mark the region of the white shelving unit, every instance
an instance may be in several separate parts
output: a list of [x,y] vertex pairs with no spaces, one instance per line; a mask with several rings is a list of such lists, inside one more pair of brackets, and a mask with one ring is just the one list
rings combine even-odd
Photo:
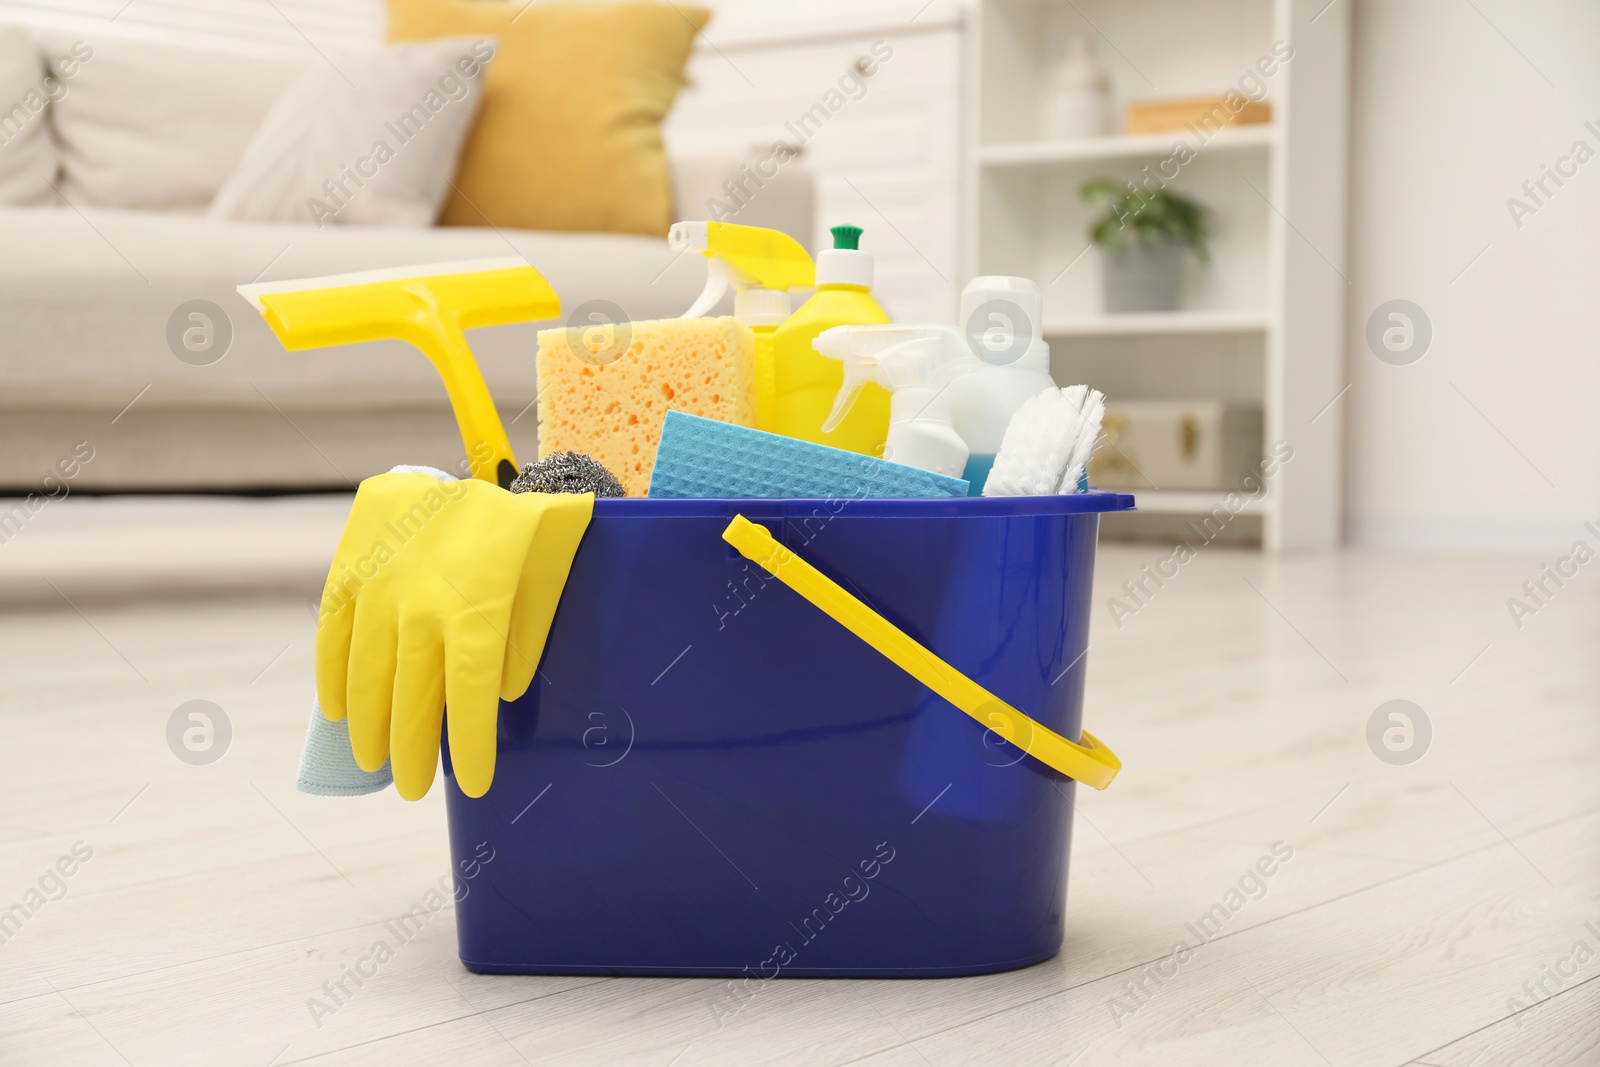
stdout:
[[[1081,139],[1074,141],[1024,141],[980,146],[979,159],[984,164],[992,167],[1033,165],[1042,163],[1099,160],[1161,158],[1171,153],[1174,139],[1170,133],[1155,134],[1121,135]],[[1270,123],[1221,130],[1205,145],[1208,152],[1217,152],[1264,147],[1275,141],[1276,129]]]
[[[1140,511],[1148,514],[1167,515],[1207,515],[1214,508],[1223,506],[1223,500],[1226,494],[1222,491],[1174,490],[1134,490]],[[1268,499],[1246,502],[1242,514],[1261,515],[1268,507]]]
[[1261,334],[1271,326],[1270,314],[1263,310],[1181,310],[1168,313],[1088,314],[1080,316],[1055,316],[1046,318],[1045,329],[1048,334],[1058,337],[1130,336],[1221,334]]
[[[1021,274],[1038,280],[1045,295],[1045,327],[1057,381],[1089,381],[1115,399],[1212,400],[1259,403],[1264,411],[1263,456],[1279,441],[1292,445],[1293,455],[1269,481],[1266,493],[1246,509],[1268,551],[1336,544],[1340,528],[1342,421],[1335,399],[1346,384],[1342,367],[1344,227],[1349,5],[1297,0],[973,0],[966,29],[966,173],[963,183],[964,274]],[[1106,315],[1101,297],[1099,253],[1087,241],[1092,215],[1077,191],[1090,178],[1144,179],[1153,174],[1209,208],[1211,263],[1188,267],[1182,311],[1157,314]],[[1110,80],[1114,126],[1131,100],[1223,94],[1253,76],[1272,108],[1271,123],[1226,128],[1203,140],[1193,132],[1110,136],[1056,142],[1038,137],[1047,73],[1072,33],[1089,37]],[[1146,514],[1203,516],[1227,494],[1219,491],[1134,491]]]

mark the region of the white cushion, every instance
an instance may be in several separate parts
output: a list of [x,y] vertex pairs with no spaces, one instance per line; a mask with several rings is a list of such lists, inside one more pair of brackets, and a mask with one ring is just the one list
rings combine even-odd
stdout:
[[[76,206],[203,211],[230,174],[270,107],[309,64],[153,44],[136,40],[103,39],[92,43],[92,59],[78,63],[67,94],[50,105],[63,165],[61,192]],[[44,36],[44,52],[54,76],[65,79],[77,38],[60,34]]]
[[71,85],[48,76],[36,43],[25,30],[14,26],[0,26],[0,203],[23,205],[49,202],[56,197],[51,182],[56,179],[60,160],[49,132],[49,100],[66,92]]
[[390,46],[374,52],[340,57],[304,73],[275,104],[208,210],[209,217],[236,220],[428,227],[434,222],[449,190],[461,148],[477,114],[485,65],[493,53],[493,41],[483,38],[461,37]]

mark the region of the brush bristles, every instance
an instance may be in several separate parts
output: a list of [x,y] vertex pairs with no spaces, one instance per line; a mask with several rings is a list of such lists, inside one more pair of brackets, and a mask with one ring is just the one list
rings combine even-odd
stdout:
[[1082,384],[1063,389],[1049,388],[1026,401],[1011,419],[982,494],[986,496],[1028,496],[1075,492],[1099,433],[1104,413],[1104,395]]
[[1101,392],[1081,386],[1075,388],[1086,389],[1086,394],[1077,412],[1078,426],[1072,449],[1072,458],[1067,467],[1057,491],[1061,493],[1073,493],[1078,491],[1101,430],[1105,412],[1105,397]]

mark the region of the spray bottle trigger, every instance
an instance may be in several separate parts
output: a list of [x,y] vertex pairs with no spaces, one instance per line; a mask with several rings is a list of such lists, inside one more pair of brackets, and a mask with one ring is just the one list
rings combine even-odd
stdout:
[[694,319],[703,317],[721,300],[729,285],[729,277],[727,267],[723,260],[717,257],[710,257],[706,285],[694,303],[680,318],[685,319]]
[[867,383],[876,383],[892,389],[895,385],[897,354],[902,350],[916,345],[915,341],[900,341],[876,352],[860,352],[852,342],[857,330],[873,330],[873,327],[837,326],[824,331],[813,342],[813,348],[822,355],[840,361],[843,366],[841,385],[829,416],[822,426],[823,432],[831,432],[841,424],[852,408],[861,391]]
[[812,340],[812,347],[817,353],[840,362],[842,366],[841,386],[835,396],[831,410],[820,429],[825,433],[832,432],[841,424],[852,408],[859,393],[871,376],[869,371],[852,358],[847,340],[848,332],[846,327],[839,326],[825,330]]
[[835,398],[831,411],[821,427],[823,433],[833,432],[848,415],[867,380],[867,378],[850,374],[850,364],[846,363],[845,380]]

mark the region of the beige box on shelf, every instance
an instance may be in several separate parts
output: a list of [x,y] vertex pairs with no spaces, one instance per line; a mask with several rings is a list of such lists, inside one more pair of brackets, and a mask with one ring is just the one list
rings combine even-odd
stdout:
[[1271,106],[1266,103],[1248,100],[1234,92],[1223,96],[1137,101],[1127,104],[1126,134],[1143,134],[1184,131],[1191,126],[1200,130],[1214,130],[1226,126],[1264,124],[1271,122]]
[[1089,464],[1089,480],[1095,487],[1141,490],[1237,489],[1244,477],[1256,468],[1263,454],[1261,406],[1217,401],[1132,401],[1107,405],[1102,440]]

